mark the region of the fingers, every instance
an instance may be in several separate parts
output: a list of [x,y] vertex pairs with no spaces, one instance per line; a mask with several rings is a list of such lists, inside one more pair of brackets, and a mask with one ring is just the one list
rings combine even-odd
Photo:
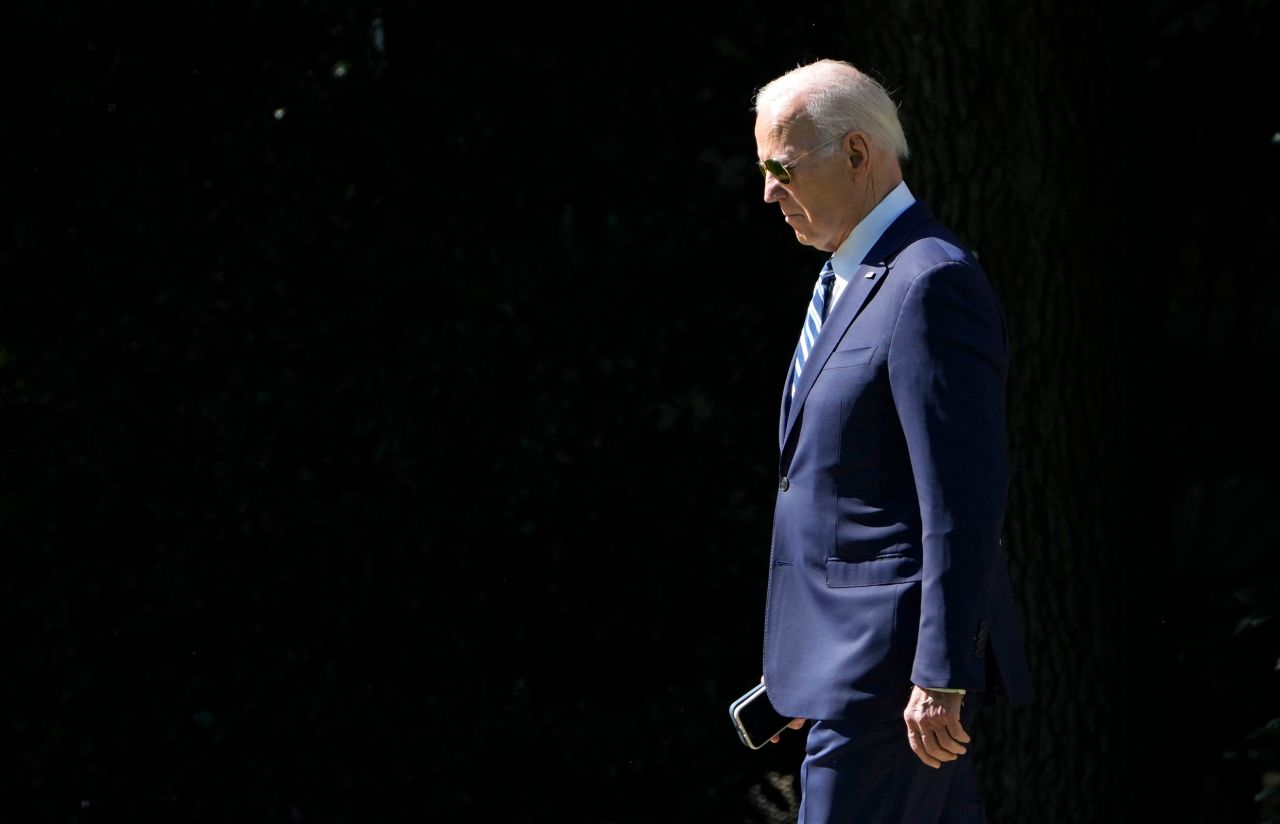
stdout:
[[[799,729],[804,726],[805,720],[804,718],[792,718],[786,725],[792,729]],[[776,743],[781,740],[781,736],[774,736],[769,739],[769,743]]]
[[[971,740],[958,718],[933,716],[919,722],[919,724],[926,749],[937,758],[944,760],[954,760],[937,754],[937,749],[952,756],[957,757],[966,753],[968,749],[963,745]],[[934,744],[935,748],[930,750],[930,744]]]
[[[936,742],[937,747],[953,757],[957,757],[966,753],[967,749],[962,743],[954,738],[949,730],[945,727],[941,729],[933,731],[932,737],[926,736],[926,748],[931,741]],[[946,758],[945,760],[953,760],[953,758]]]
[[937,768],[941,766],[941,762],[930,754],[924,743],[922,735],[918,728],[908,725],[908,738],[911,748],[915,754],[923,763],[932,768]]
[[971,743],[971,738],[963,726],[958,715],[947,719],[946,731],[954,741],[964,744]]
[[946,729],[930,730],[917,726],[908,728],[908,739],[914,753],[927,765],[934,768],[940,767],[942,763],[953,761],[966,753],[968,749],[960,742],[955,740]]
[[965,745],[972,740],[960,721],[959,711],[962,700],[958,694],[933,694],[916,687],[903,714],[908,733],[908,740],[912,750],[921,761],[932,768],[938,768],[944,763],[953,761],[968,751]]

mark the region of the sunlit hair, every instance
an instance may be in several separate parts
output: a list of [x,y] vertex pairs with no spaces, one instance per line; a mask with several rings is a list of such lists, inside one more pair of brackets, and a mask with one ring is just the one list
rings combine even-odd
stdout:
[[[806,113],[814,125],[820,141],[832,139],[854,130],[862,131],[873,146],[894,152],[901,161],[909,157],[908,145],[899,120],[897,107],[885,89],[873,79],[845,61],[825,59],[792,69],[759,89],[753,99],[753,111],[783,102],[797,94],[801,95]],[[830,151],[840,149],[837,143]]]

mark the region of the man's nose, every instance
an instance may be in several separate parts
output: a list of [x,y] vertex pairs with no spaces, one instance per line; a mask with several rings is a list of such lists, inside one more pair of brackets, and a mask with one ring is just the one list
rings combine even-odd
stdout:
[[764,179],[764,202],[769,203],[775,202],[786,196],[786,188],[771,174],[767,174]]

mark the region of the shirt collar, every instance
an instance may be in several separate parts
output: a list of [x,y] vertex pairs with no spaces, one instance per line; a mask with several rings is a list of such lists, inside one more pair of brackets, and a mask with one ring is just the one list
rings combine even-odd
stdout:
[[914,197],[903,180],[861,220],[832,256],[833,265],[838,277],[845,280],[864,262],[864,258],[892,223],[916,201]]

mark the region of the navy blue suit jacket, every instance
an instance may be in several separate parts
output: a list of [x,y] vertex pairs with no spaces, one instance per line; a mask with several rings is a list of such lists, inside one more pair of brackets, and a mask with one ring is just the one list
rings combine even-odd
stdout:
[[770,700],[782,714],[813,719],[852,719],[878,713],[902,713],[912,686],[965,688],[980,702],[994,693],[1020,704],[1031,699],[1031,687],[1000,538],[1007,492],[1005,397],[1008,351],[1004,313],[977,259],[917,201],[890,226],[850,278],[815,342],[793,400],[787,401],[791,377],[787,376],[780,430],[780,467],[766,608],[764,672]]

